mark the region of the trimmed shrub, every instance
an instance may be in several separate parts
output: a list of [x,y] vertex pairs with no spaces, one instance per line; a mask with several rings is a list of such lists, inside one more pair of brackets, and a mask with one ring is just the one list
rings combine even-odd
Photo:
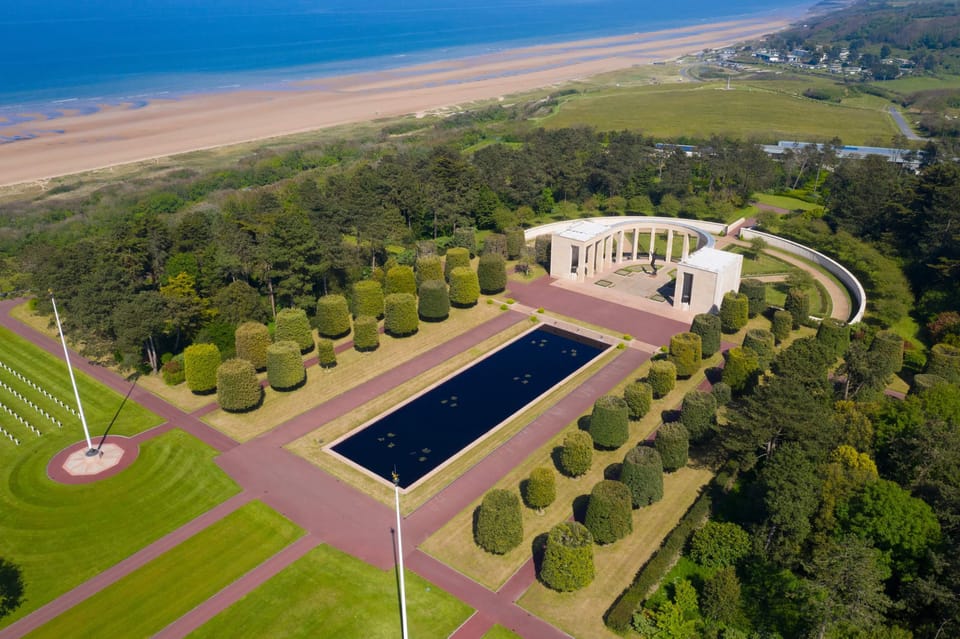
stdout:
[[595,401],[590,420],[589,432],[596,447],[602,449],[617,449],[625,443],[629,437],[629,420],[627,403],[620,397],[606,394]]
[[601,480],[592,488],[585,516],[584,524],[593,536],[595,542],[602,545],[612,543],[628,535],[632,530],[632,498],[630,489],[624,484],[618,481],[608,480]]
[[696,314],[691,325],[690,332],[699,335],[701,339],[702,358],[707,358],[720,351],[721,343],[721,323],[720,318],[716,315],[708,313]]
[[289,340],[275,342],[267,349],[267,378],[270,385],[275,391],[289,391],[300,387],[306,381],[306,372],[297,343]]
[[347,300],[343,295],[332,294],[320,297],[317,301],[316,308],[316,324],[320,337],[336,339],[346,336],[350,333],[350,313]]
[[188,388],[195,394],[210,394],[216,389],[217,377],[217,370],[221,362],[221,355],[216,345],[207,343],[189,345],[183,352],[185,378]]
[[936,386],[950,383],[946,379],[938,375],[928,374],[918,374],[913,377],[911,388],[911,393],[917,394]]
[[684,396],[681,411],[681,422],[687,430],[691,441],[696,442],[704,440],[712,431],[714,427],[717,407],[717,401],[712,392],[693,389]]
[[803,289],[796,287],[788,289],[783,309],[791,313],[792,321],[792,328],[797,329],[809,320],[810,312],[810,301],[809,294]]
[[677,377],[688,378],[699,370],[702,358],[702,349],[701,338],[698,334],[691,332],[685,332],[671,336],[670,343],[669,361],[675,364]]
[[258,322],[245,322],[237,327],[235,331],[235,350],[237,358],[248,361],[253,365],[255,370],[264,370],[266,366],[266,351],[272,340],[267,326]]
[[723,295],[720,311],[721,329],[724,333],[732,334],[737,332],[747,324],[749,317],[749,301],[745,295],[731,291]]
[[683,467],[687,464],[689,453],[689,434],[681,422],[670,422],[662,425],[658,430],[654,444],[662,459],[664,472],[673,472]]
[[377,320],[369,316],[361,316],[356,318],[353,325],[354,337],[354,347],[357,351],[364,352],[375,351],[379,346],[379,329]]
[[783,310],[778,310],[774,312],[772,320],[771,331],[778,343],[786,340],[789,336],[793,328],[793,316],[790,312]]
[[355,319],[364,316],[368,316],[378,320],[382,318],[384,314],[384,297],[383,290],[379,282],[372,280],[363,280],[353,284],[352,312]]
[[556,478],[555,471],[549,467],[541,466],[533,469],[525,485],[523,493],[525,503],[530,507],[540,510],[547,507],[555,501],[556,497]]
[[873,341],[870,347],[870,351],[875,352],[881,355],[882,365],[885,371],[890,374],[897,373],[902,369],[903,363],[903,338],[897,334],[891,331],[879,331],[875,336]]
[[387,271],[384,286],[384,291],[385,295],[400,293],[407,293],[412,295],[416,295],[417,289],[416,277],[412,267],[404,265],[399,265],[391,268]]
[[452,269],[463,267],[470,268],[470,252],[467,248],[459,247],[455,247],[447,250],[444,262],[444,276],[449,283]]
[[525,232],[521,229],[509,229],[506,234],[506,257],[511,260],[515,260],[520,258],[523,252],[525,245]]
[[711,393],[715,399],[718,407],[728,405],[732,398],[732,390],[730,386],[724,382],[720,381],[712,385]]
[[443,321],[449,316],[450,302],[447,284],[443,279],[425,280],[419,287],[418,314],[423,321],[434,322]]
[[287,308],[280,310],[277,314],[274,335],[274,341],[292,341],[296,343],[301,353],[306,353],[314,349],[314,343],[312,329],[305,311],[299,308]]
[[756,329],[749,329],[745,334],[742,346],[751,350],[757,355],[759,367],[761,371],[765,371],[769,366],[775,354],[775,338],[771,331],[764,329],[754,328]]
[[645,382],[632,382],[627,385],[624,390],[624,400],[627,404],[629,417],[634,420],[638,420],[647,414],[651,406],[653,398],[653,393],[651,385]]
[[337,364],[337,358],[334,344],[332,340],[325,338],[320,338],[317,343],[317,347],[318,365],[322,368],[334,368]]
[[591,583],[594,577],[593,546],[592,534],[585,526],[576,522],[563,522],[553,527],[548,534],[540,574],[541,581],[548,587],[556,591],[565,592],[575,591]]
[[625,456],[621,469],[620,479],[630,490],[633,508],[643,507],[661,500],[663,496],[663,466],[661,456],[655,448],[640,445],[630,449]]
[[423,282],[431,280],[445,280],[444,270],[442,260],[437,255],[429,255],[417,258],[415,272],[418,288]]
[[593,441],[589,433],[577,430],[567,434],[564,439],[560,454],[560,469],[563,474],[570,477],[578,477],[586,473],[590,468],[592,464]]
[[752,389],[759,377],[760,373],[758,357],[754,351],[740,347],[735,347],[728,350],[726,354],[726,362],[722,374],[722,381],[729,386],[734,394],[741,394]]
[[230,412],[246,412],[259,406],[263,393],[262,389],[256,375],[256,371],[252,363],[244,359],[231,359],[221,363],[217,370],[217,391],[218,403],[223,410]]
[[502,234],[495,233],[491,233],[484,238],[483,254],[494,254],[506,259],[508,254],[507,251],[507,236]]
[[452,241],[452,247],[463,248],[468,249],[470,258],[477,254],[476,239],[476,229],[473,227],[459,227],[454,230]]
[[397,337],[409,336],[417,332],[419,320],[417,306],[417,300],[414,295],[407,293],[396,293],[385,296],[385,315],[384,324],[385,332],[392,336]]
[[485,294],[494,294],[499,293],[505,290],[507,281],[506,267],[503,257],[498,254],[489,253],[482,255],[479,259],[477,273],[480,291]]
[[475,520],[474,536],[477,545],[488,552],[500,555],[504,554],[519,545],[523,539],[523,529],[520,502],[516,494],[510,491],[499,489],[494,489],[485,494]]
[[925,369],[925,374],[939,376],[953,384],[960,383],[960,348],[949,344],[941,343],[934,345],[931,349],[927,361]]
[[461,308],[465,308],[473,306],[477,303],[480,292],[480,288],[477,273],[468,267],[456,267],[450,274],[450,280],[449,297],[451,305]]
[[829,348],[832,353],[837,357],[842,357],[849,346],[850,342],[850,327],[844,322],[835,318],[825,318],[820,323],[817,331],[816,338]]
[[658,360],[651,363],[648,374],[647,381],[651,387],[654,398],[661,398],[668,394],[675,387],[677,374],[676,367],[672,362],[664,360]]
[[550,267],[551,255],[552,237],[549,235],[540,235],[535,238],[534,254],[536,263],[549,271]]
[[751,542],[750,535],[741,527],[734,523],[709,521],[693,534],[690,545],[690,559],[708,568],[714,568],[733,565],[748,554],[751,548]]
[[182,353],[175,356],[161,366],[162,376],[165,384],[171,386],[177,385],[185,381],[184,358]]
[[748,316],[752,318],[765,311],[767,306],[766,295],[766,284],[760,280],[751,278],[747,278],[740,281],[739,292],[747,297],[748,301]]

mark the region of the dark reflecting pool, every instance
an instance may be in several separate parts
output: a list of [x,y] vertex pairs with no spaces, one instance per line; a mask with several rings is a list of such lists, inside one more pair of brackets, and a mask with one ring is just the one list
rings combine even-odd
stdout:
[[392,483],[392,472],[396,467],[402,488],[410,486],[545,392],[599,355],[607,346],[548,326],[527,333],[424,394],[373,422],[361,430],[332,446],[332,450]]

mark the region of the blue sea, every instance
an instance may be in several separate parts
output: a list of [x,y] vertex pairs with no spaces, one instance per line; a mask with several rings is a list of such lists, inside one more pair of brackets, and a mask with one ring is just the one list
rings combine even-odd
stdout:
[[0,9],[0,124],[30,110],[55,115],[58,109],[94,110],[102,103],[146,104],[151,98],[180,96],[187,93],[256,88],[280,88],[306,78],[403,66],[421,62],[493,52],[513,47],[701,24],[726,19],[780,15],[801,16],[815,3],[778,0],[673,0],[669,2],[632,0],[48,0],[8,0]]

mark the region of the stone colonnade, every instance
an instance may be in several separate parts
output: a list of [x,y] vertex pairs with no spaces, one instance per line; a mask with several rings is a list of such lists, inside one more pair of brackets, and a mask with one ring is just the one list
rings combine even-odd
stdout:
[[[625,237],[627,232],[632,232],[632,246],[631,259],[637,260],[640,236],[649,232],[648,255],[654,254],[658,229],[655,225],[642,229],[638,226],[631,228],[619,228],[611,229],[610,233],[574,244],[576,251],[570,266],[570,272],[575,273],[578,280],[589,279],[600,273],[610,270],[614,263],[622,264],[624,260]],[[673,259],[675,230],[667,227],[667,238],[665,256],[665,262],[670,263]],[[690,253],[690,232],[677,230],[682,238],[680,261],[685,260]],[[616,249],[613,248],[616,239]]]

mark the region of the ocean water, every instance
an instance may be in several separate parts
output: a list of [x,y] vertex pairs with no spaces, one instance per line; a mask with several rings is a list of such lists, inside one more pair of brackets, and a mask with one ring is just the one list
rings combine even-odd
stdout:
[[0,7],[0,122],[10,122],[27,107],[55,116],[58,109],[96,109],[96,104],[125,102],[140,106],[152,98],[198,92],[251,88],[280,88],[305,78],[392,67],[433,60],[491,52],[519,46],[701,24],[721,19],[783,15],[800,16],[815,3],[780,0],[673,0],[667,3],[642,0],[69,0],[9,0]]

